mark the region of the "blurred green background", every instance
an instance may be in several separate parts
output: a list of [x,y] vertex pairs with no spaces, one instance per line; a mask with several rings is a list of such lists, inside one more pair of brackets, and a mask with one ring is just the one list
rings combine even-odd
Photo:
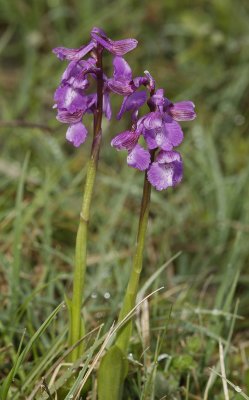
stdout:
[[[191,100],[196,104],[197,120],[184,124],[185,140],[181,147],[184,164],[184,180],[179,187],[161,192],[153,191],[143,278],[143,282],[174,254],[182,252],[153,283],[151,290],[165,285],[165,292],[157,295],[151,306],[151,336],[155,343],[161,325],[169,324],[166,340],[162,350],[174,357],[189,353],[188,338],[201,338],[201,348],[192,356],[196,371],[192,392],[202,396],[209,374],[208,366],[214,365],[218,359],[217,336],[229,342],[227,372],[231,380],[248,390],[249,382],[247,376],[249,347],[248,302],[249,273],[248,267],[249,213],[248,115],[249,97],[249,1],[215,0],[176,1],[94,0],[0,0],[0,94],[0,142],[1,146],[0,167],[0,232],[0,283],[4,337],[14,336],[18,344],[24,326],[32,333],[63,298],[64,291],[70,292],[75,238],[87,161],[90,149],[90,140],[77,150],[65,141],[66,127],[56,121],[53,106],[53,94],[66,64],[58,60],[50,51],[57,46],[78,47],[89,40],[89,32],[93,26],[101,27],[113,39],[133,37],[139,41],[138,48],[126,57],[136,76],[148,69],[171,100]],[[110,124],[104,121],[104,137],[90,225],[89,264],[86,291],[88,327],[105,320],[108,326],[115,317],[126,285],[135,241],[143,177],[141,173],[127,167],[124,154],[115,152],[109,144],[112,137],[129,126],[129,119],[117,122],[114,117]],[[19,305],[23,304],[22,313],[16,326],[11,326],[10,307],[13,290]],[[112,102],[114,115],[120,105],[121,99],[117,95]],[[222,385],[218,382],[212,398],[219,398]],[[106,73],[112,72],[110,57],[105,57]],[[52,340],[51,332],[41,345],[41,352]],[[25,157],[29,157],[27,174],[21,172]],[[179,382],[166,390],[177,396]],[[66,318],[58,321],[55,330],[65,327]],[[234,312],[244,317],[232,325]],[[8,356],[3,362],[8,371]],[[22,194],[22,176],[25,183]],[[19,185],[19,197],[15,196]]]

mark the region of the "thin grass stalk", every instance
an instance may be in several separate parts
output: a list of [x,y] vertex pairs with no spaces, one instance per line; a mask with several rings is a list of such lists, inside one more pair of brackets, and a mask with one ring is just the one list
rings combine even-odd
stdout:
[[[86,267],[87,246],[88,232],[88,226],[93,192],[96,175],[98,161],[102,135],[101,124],[102,124],[103,102],[103,84],[102,61],[102,50],[98,48],[97,55],[97,61],[96,66],[100,69],[97,78],[97,108],[94,117],[94,132],[90,159],[88,164],[85,187],[84,191],[79,225],[76,239],[75,258],[75,266],[73,280],[73,292],[72,301],[70,305],[71,310],[70,315],[69,346],[71,346],[78,342],[85,333],[85,328],[83,319],[81,317],[81,310],[83,298]],[[79,358],[83,350],[83,344],[74,349],[70,356],[70,361],[73,362]]]

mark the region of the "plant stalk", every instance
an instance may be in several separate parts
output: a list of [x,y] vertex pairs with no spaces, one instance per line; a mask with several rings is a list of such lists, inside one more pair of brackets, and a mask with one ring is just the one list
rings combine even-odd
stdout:
[[[142,269],[143,260],[143,256],[146,234],[148,222],[150,202],[151,188],[151,184],[147,179],[146,172],[145,174],[143,190],[143,194],[141,204],[139,223],[138,230],[136,245],[136,249],[133,261],[132,269],[129,281],[124,300],[123,305],[120,311],[118,322],[122,321],[127,314],[134,308],[139,285],[139,281]],[[129,342],[132,331],[132,321],[130,320],[120,330],[117,335],[116,342],[115,344],[126,354],[128,349]],[[151,155],[152,159],[154,156],[154,152]]]
[[[97,77],[97,105],[94,117],[94,126],[93,139],[90,159],[88,163],[86,178],[79,224],[76,240],[75,255],[75,266],[73,280],[73,291],[72,300],[70,304],[70,319],[69,342],[69,347],[77,343],[85,333],[85,329],[84,322],[81,316],[81,310],[83,298],[86,267],[87,253],[87,248],[88,228],[92,198],[98,162],[102,135],[102,131],[101,127],[102,123],[103,105],[103,80],[102,57],[102,49],[98,48],[96,52],[97,60],[96,65],[99,69]],[[71,352],[70,361],[72,362],[76,361],[82,353],[83,349],[83,345],[79,345]]]

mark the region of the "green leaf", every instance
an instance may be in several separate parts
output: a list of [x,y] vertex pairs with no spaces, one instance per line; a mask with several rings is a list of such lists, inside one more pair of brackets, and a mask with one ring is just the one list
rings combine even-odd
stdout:
[[115,345],[110,348],[102,359],[100,365],[98,372],[98,400],[120,400],[121,398],[124,381],[128,371],[128,362],[124,354],[120,349],[120,348]]

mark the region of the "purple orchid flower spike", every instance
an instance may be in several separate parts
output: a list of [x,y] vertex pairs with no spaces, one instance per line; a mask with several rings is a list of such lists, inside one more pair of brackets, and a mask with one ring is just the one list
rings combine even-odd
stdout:
[[[177,185],[181,181],[183,170],[181,155],[173,149],[181,144],[183,137],[183,131],[177,121],[187,121],[195,118],[194,104],[190,101],[186,101],[175,103],[170,102],[164,95],[163,89],[159,89],[155,91],[155,81],[146,70],[146,83],[144,83],[149,90],[151,94],[147,102],[151,111],[139,119],[137,119],[138,109],[145,103],[147,95],[146,92],[135,92],[125,98],[118,115],[118,119],[127,111],[131,111],[133,125],[131,130],[123,132],[115,137],[110,144],[118,150],[128,150],[127,164],[132,167],[142,170],[148,170],[147,177],[152,186],[159,190],[167,189],[168,187]],[[138,142],[142,135],[149,150],[144,149]],[[151,152],[155,153],[155,161],[151,163]]]
[[[61,122],[69,124],[69,126],[66,137],[73,145],[77,147],[84,142],[87,136],[87,131],[84,125],[81,121],[83,116],[87,113],[94,113],[97,107],[97,94],[86,92],[90,85],[89,79],[89,75],[96,80],[100,74],[103,80],[103,111],[107,119],[111,119],[112,113],[110,99],[110,92],[118,93],[124,96],[132,94],[135,89],[135,85],[131,86],[132,78],[132,74],[131,69],[126,61],[121,56],[134,49],[137,45],[136,39],[126,39],[114,41],[107,37],[104,31],[96,27],[92,29],[90,42],[85,46],[75,49],[59,47],[52,50],[61,60],[68,60],[69,63],[61,78],[61,82],[54,95],[55,104],[54,106],[57,110],[57,119]],[[97,67],[97,59],[104,49],[105,49],[115,56],[114,61],[114,78],[108,79],[100,68]],[[91,56],[85,60],[81,59],[91,52]]]

